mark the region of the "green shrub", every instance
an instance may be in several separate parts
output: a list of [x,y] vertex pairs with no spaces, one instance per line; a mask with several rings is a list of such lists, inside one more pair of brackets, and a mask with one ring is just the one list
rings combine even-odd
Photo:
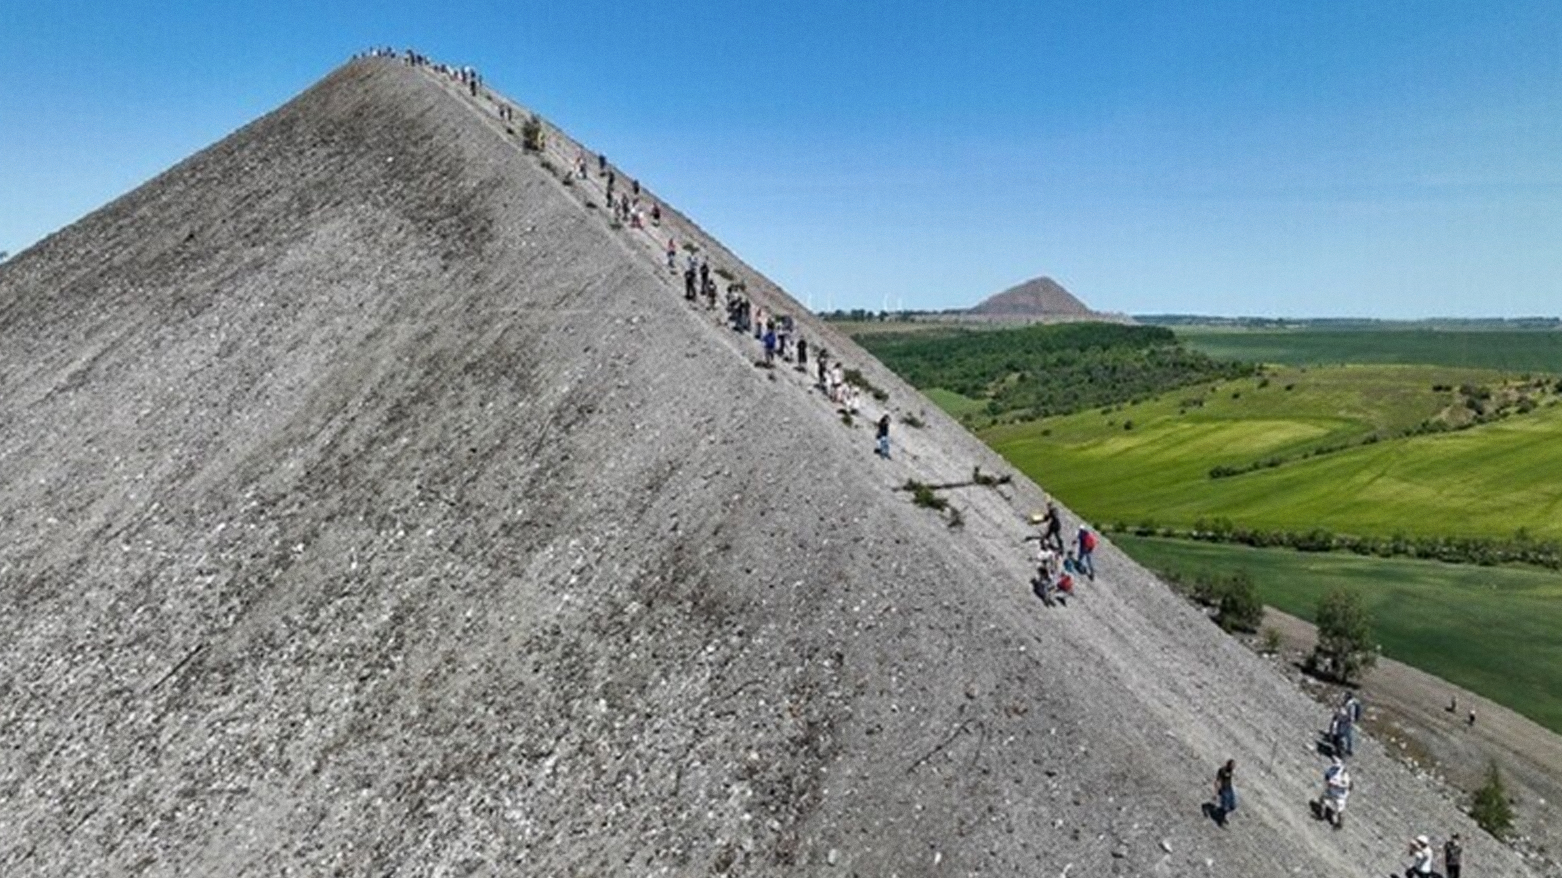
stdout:
[[888,393],[872,384],[862,373],[860,369],[853,368],[844,370],[843,375],[844,381],[870,394],[876,401],[883,402],[887,401],[889,397]]
[[1512,805],[1495,761],[1489,764],[1485,784],[1475,792],[1470,810],[1470,815],[1480,827],[1498,839],[1505,839],[1512,828],[1513,816]]
[[1282,637],[1278,629],[1267,625],[1261,630],[1260,645],[1261,651],[1267,654],[1277,654],[1282,646]]
[[1218,624],[1226,631],[1256,631],[1263,618],[1263,606],[1250,575],[1246,571],[1238,570],[1218,585]]
[[523,148],[531,152],[541,152],[545,147],[545,135],[541,119],[537,114],[532,113],[522,125],[521,133]]
[[944,498],[937,495],[933,488],[926,484],[913,479],[908,479],[902,489],[912,492],[914,504],[921,507],[942,511],[948,506],[948,501]]
[[1351,683],[1361,672],[1376,663],[1377,647],[1372,638],[1370,617],[1356,592],[1336,587],[1322,597],[1316,610],[1317,642],[1308,661],[1310,669],[1344,683]]

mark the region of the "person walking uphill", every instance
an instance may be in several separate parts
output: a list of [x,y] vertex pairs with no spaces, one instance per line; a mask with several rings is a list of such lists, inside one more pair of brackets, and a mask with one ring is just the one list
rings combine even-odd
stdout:
[[1234,786],[1234,773],[1235,763],[1234,759],[1228,759],[1224,765],[1217,770],[1215,785],[1216,804],[1214,806],[1214,818],[1220,826],[1225,827],[1230,814],[1237,809],[1237,798]]
[[890,444],[889,437],[891,418],[889,414],[885,412],[878,422],[876,436],[877,443],[876,452],[881,458],[888,460],[890,456]]
[[1095,575],[1093,560],[1093,553],[1097,545],[1097,536],[1086,525],[1080,524],[1077,533],[1077,563],[1080,571],[1086,575],[1093,583]]
[[1043,543],[1061,554],[1067,551],[1061,536],[1062,521],[1060,513],[1054,501],[1048,498],[1045,516],[1046,529],[1043,538]]

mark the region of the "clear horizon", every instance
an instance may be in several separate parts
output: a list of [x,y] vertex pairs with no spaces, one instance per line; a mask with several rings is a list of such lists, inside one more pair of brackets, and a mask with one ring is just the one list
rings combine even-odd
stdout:
[[15,254],[273,109],[369,45],[412,46],[442,61],[478,66],[493,88],[536,110],[612,159],[813,308],[962,308],[1031,277],[1052,276],[1094,309],[1135,314],[1388,319],[1554,317],[1562,307],[1562,5],[1539,3],[1337,3],[1060,4],[802,3],[751,11],[714,3],[646,3],[604,14],[598,6],[529,3],[383,9],[359,1],[323,7],[288,1],[254,9],[199,2],[172,7],[135,1],[117,4],[28,4],[11,11],[0,39],[0,249]]

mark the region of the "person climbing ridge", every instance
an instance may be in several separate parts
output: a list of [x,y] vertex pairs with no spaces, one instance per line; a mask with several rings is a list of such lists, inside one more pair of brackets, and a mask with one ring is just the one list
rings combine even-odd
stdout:
[[890,459],[890,440],[889,436],[891,423],[891,418],[888,413],[884,413],[877,423],[876,438],[876,452],[881,458],[886,460]]
[[1336,830],[1343,828],[1343,816],[1353,783],[1347,767],[1339,757],[1334,757],[1325,772],[1325,788],[1319,802],[1319,815]]
[[1080,524],[1078,530],[1076,538],[1077,550],[1077,564],[1082,574],[1086,576],[1093,582],[1095,578],[1093,559],[1093,553],[1097,545],[1098,539],[1095,533],[1084,524]]
[[1235,759],[1228,759],[1226,763],[1217,770],[1215,781],[1215,797],[1214,816],[1218,825],[1225,827],[1230,816],[1237,808],[1237,796],[1234,787],[1234,779]]
[[1433,860],[1434,856],[1430,841],[1427,836],[1421,835],[1413,839],[1409,848],[1409,854],[1412,858],[1412,862],[1405,872],[1405,878],[1426,878],[1433,875]]
[[1052,499],[1048,497],[1044,521],[1046,527],[1043,539],[1044,543],[1060,553],[1065,552],[1065,546],[1061,537],[1061,529],[1062,525],[1060,512]]

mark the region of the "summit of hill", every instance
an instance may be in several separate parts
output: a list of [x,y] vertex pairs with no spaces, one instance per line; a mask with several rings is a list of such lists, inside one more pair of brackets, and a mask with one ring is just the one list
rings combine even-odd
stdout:
[[[1036,600],[1028,515],[1047,499],[1034,483],[972,484],[973,471],[1009,473],[1003,459],[643,185],[545,122],[528,150],[524,107],[434,65],[371,57],[350,62],[293,100],[0,266],[0,667],[0,820],[4,874],[1051,875],[1257,875],[1297,866],[1326,875],[1397,872],[1409,837],[1462,830],[1482,875],[1529,875],[1523,863],[1372,741],[1359,744],[1350,820],[1335,832],[1308,816],[1325,767],[1313,744],[1328,711],[1103,540],[1096,578],[1063,608]],[[691,258],[809,345],[810,364],[766,363],[759,341],[683,290]],[[867,386],[855,416],[813,388],[821,348]],[[1240,806],[1225,829],[1201,815],[1217,765],[1234,758]],[[654,220],[608,208],[608,180],[658,208]],[[933,485],[960,517],[916,504],[909,483]],[[874,456],[874,421],[891,421],[892,457]]]
[[1052,316],[1077,317],[1091,316],[1095,313],[1085,304],[1052,278],[1043,276],[1031,279],[988,297],[969,311],[973,314],[1000,317],[1023,317],[1036,318]]

